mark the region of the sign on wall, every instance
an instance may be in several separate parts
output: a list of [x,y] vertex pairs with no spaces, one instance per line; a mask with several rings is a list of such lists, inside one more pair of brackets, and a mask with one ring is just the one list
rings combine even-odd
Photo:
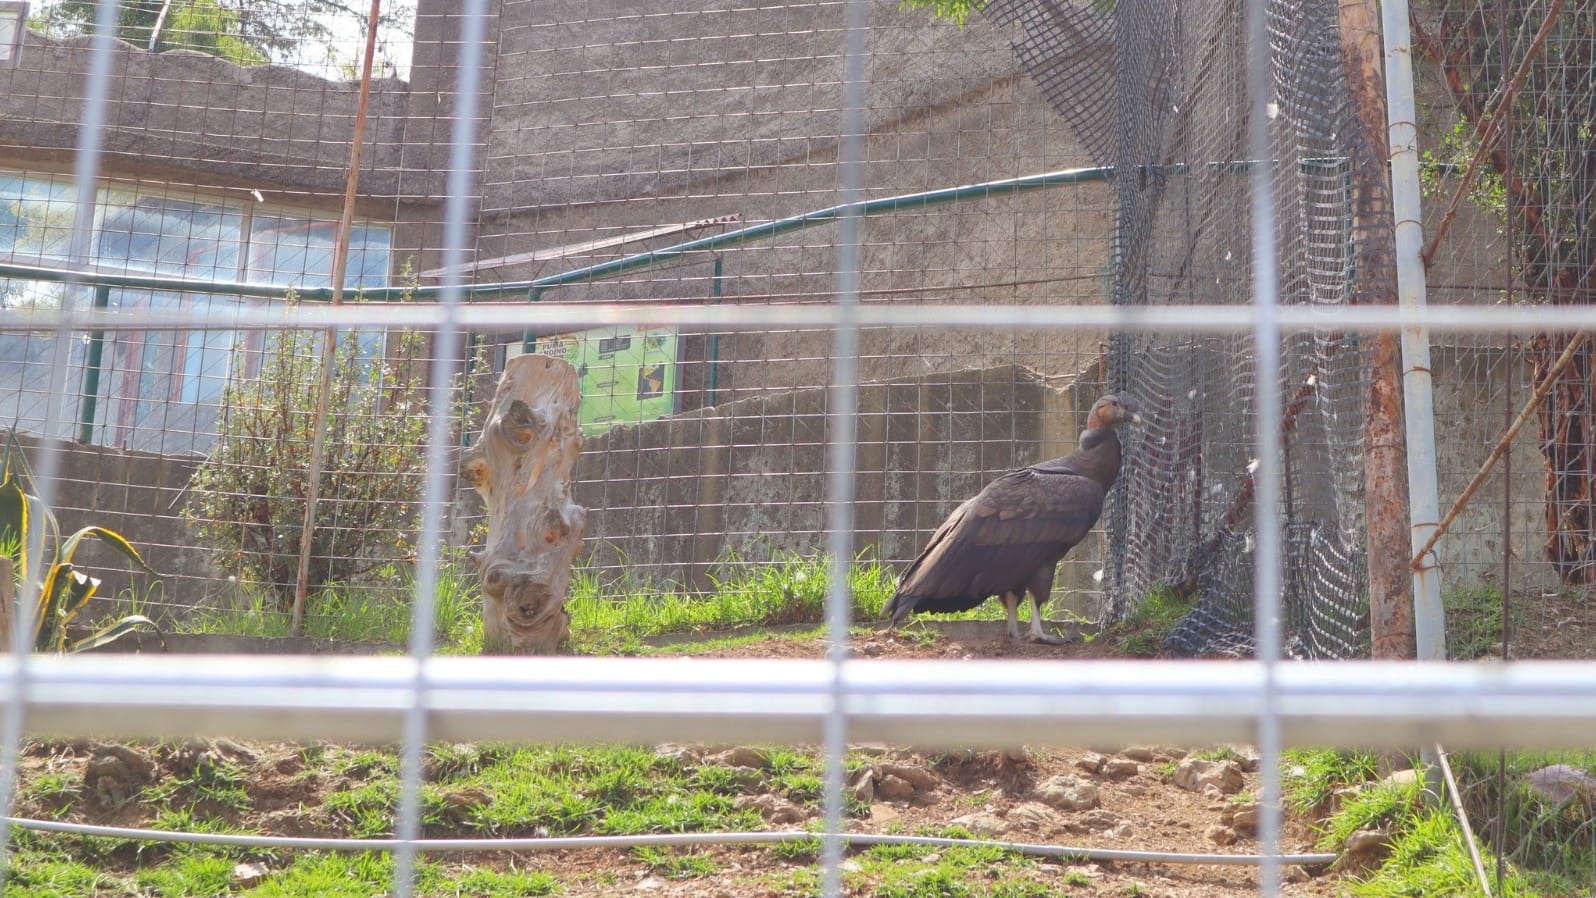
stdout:
[[[585,433],[602,432],[615,425],[633,424],[669,416],[676,412],[676,371],[678,336],[676,328],[651,328],[611,327],[537,337],[536,351],[567,360],[578,372],[582,401],[578,419]],[[512,344],[512,355],[520,348]]]

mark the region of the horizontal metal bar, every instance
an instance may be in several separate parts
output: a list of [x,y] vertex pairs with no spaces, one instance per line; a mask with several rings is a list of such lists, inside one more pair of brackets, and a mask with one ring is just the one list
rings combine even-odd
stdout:
[[[396,741],[418,680],[432,740],[640,743],[741,740],[817,744],[832,703],[832,666],[827,661],[698,659],[309,657],[205,656],[30,656],[22,689],[31,735],[70,734],[109,738],[162,738],[196,734],[252,738]],[[1188,745],[1250,740],[1264,711],[1264,666],[1253,662],[909,661],[849,660],[840,670],[850,739],[934,747],[1171,743]],[[1305,662],[1278,665],[1274,690],[1284,740],[1288,745],[1402,747],[1443,743],[1452,748],[1564,748],[1596,744],[1596,662],[1435,663]],[[0,658],[0,698],[11,702],[17,694],[16,662]]]
[[[736,305],[640,303],[584,303],[490,304],[466,306],[452,312],[433,304],[373,303],[205,311],[140,311],[136,316],[110,311],[83,310],[70,313],[48,310],[0,313],[0,332],[46,331],[62,325],[70,330],[251,330],[395,327],[434,328],[448,321],[475,331],[574,330],[620,324],[648,327],[683,326],[729,330],[820,329],[838,326],[838,309],[829,303]],[[1043,306],[861,304],[856,315],[862,327],[1099,330],[1159,333],[1213,334],[1244,333],[1252,328],[1253,310],[1246,306],[1154,306],[1055,305]],[[1388,331],[1420,325],[1441,333],[1533,333],[1596,330],[1596,306],[1507,308],[1499,307],[1430,306],[1420,309],[1391,306],[1281,307],[1277,313],[1284,332]]]

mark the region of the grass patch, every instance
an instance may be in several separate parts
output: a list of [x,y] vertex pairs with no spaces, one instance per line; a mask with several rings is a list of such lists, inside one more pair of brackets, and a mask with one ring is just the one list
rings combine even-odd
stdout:
[[[643,651],[643,639],[669,634],[704,633],[743,627],[817,623],[824,621],[824,604],[831,577],[829,557],[784,553],[767,563],[753,564],[734,557],[724,560],[712,576],[714,591],[700,596],[673,584],[655,585],[603,579],[591,571],[574,571],[566,607],[572,617],[572,646],[584,653],[634,654]],[[891,571],[879,563],[862,557],[849,566],[848,579],[854,619],[874,621],[890,596],[896,579]]]
[[[348,587],[334,584],[307,598],[303,635],[311,638],[355,642],[406,644],[410,638],[414,584],[409,570],[394,568],[381,577],[393,587]],[[163,619],[157,622],[164,632],[279,638],[291,636],[291,617],[278,609],[275,598],[267,590],[234,581],[220,603],[200,609],[182,620]],[[440,565],[434,608],[434,640],[439,654],[477,654],[481,645],[481,597],[476,574],[466,562],[455,560]]]
[[[1447,653],[1451,659],[1466,660],[1498,656],[1503,635],[1502,592],[1499,586],[1483,583],[1447,590],[1444,597]],[[1515,631],[1524,624],[1524,611],[1519,603],[1512,608],[1511,620]]]
[[[1375,868],[1353,873],[1342,882],[1343,893],[1356,898],[1398,898],[1421,895],[1482,896],[1463,833],[1449,804],[1429,794],[1422,778],[1404,782],[1378,779],[1376,756],[1370,753],[1320,750],[1286,752],[1282,783],[1287,806],[1310,817],[1326,810],[1340,794],[1340,807],[1318,822],[1318,850],[1337,853],[1356,831],[1379,830],[1390,835],[1389,855]],[[1558,885],[1546,892],[1516,864],[1510,864],[1499,895],[1516,898],[1539,895],[1584,894],[1589,882],[1572,891],[1562,887],[1583,880],[1542,874],[1539,881]],[[1477,826],[1489,817],[1476,811],[1472,814]],[[1580,869],[1587,878],[1591,868],[1588,864]],[[1466,765],[1457,772],[1467,781]],[[1487,859],[1488,873],[1495,866]]]
[[1166,639],[1175,626],[1182,620],[1193,604],[1193,599],[1179,597],[1168,585],[1155,584],[1126,619],[1110,626],[1105,635],[1115,641],[1124,655],[1131,657],[1153,657],[1159,654]]
[[1378,758],[1374,753],[1315,749],[1309,750],[1291,749],[1284,752],[1282,758],[1283,771],[1281,782],[1286,805],[1299,815],[1312,818],[1329,807],[1338,791],[1371,782],[1378,778]]
[[871,894],[885,898],[1023,898],[1051,894],[1042,884],[1027,877],[1037,868],[1037,861],[1014,852],[987,846],[934,847],[910,845],[874,846],[857,856],[858,869],[847,876],[850,893]]

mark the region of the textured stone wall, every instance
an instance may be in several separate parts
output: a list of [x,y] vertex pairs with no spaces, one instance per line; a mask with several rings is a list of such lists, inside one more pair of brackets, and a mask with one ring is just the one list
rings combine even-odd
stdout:
[[[188,181],[202,175],[224,184],[272,190],[342,192],[358,98],[358,83],[329,81],[283,66],[240,67],[197,51],[148,52],[121,41],[115,44],[104,142],[108,169]],[[77,144],[92,39],[86,37],[57,41],[29,31],[16,69],[0,68],[0,163],[10,155],[4,144],[27,149],[26,161],[68,156]],[[409,103],[409,86],[392,78],[374,82],[369,104],[361,190],[366,197],[394,196],[400,191],[400,158]]]

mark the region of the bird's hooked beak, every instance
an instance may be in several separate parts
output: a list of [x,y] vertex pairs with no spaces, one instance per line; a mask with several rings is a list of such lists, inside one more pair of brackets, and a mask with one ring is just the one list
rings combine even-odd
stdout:
[[1120,403],[1121,411],[1120,422],[1129,423],[1136,426],[1141,426],[1145,421],[1139,413],[1139,407],[1137,402],[1128,396],[1120,396]]

